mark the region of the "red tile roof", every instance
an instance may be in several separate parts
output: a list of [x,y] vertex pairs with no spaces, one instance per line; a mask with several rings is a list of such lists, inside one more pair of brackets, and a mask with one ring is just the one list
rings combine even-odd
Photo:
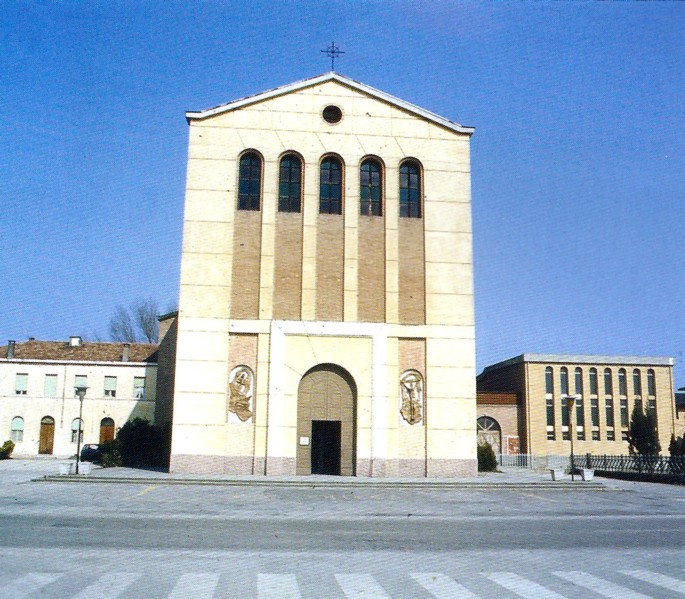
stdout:
[[[83,341],[80,346],[73,346],[67,341],[42,341],[31,340],[24,342],[17,342],[15,346],[14,359],[27,360],[51,360],[89,362],[121,362],[124,351],[124,343],[96,342]],[[130,344],[128,362],[143,362],[156,363],[158,346],[154,344]],[[7,358],[8,345],[0,346],[0,358]]]

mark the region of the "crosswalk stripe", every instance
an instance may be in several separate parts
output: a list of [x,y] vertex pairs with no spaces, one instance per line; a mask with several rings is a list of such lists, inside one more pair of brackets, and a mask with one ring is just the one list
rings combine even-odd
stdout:
[[6,597],[14,599],[21,599],[37,591],[60,578],[63,574],[45,573],[38,573],[34,572],[25,575],[4,586],[0,587],[0,597]]
[[266,574],[258,573],[258,599],[301,599],[296,575],[292,574]]
[[103,575],[94,583],[85,588],[71,599],[115,599],[135,580],[139,578],[142,574],[119,572],[111,572]]
[[623,570],[621,573],[658,586],[683,594],[685,594],[685,581],[681,580],[661,574],[639,569],[637,570]]
[[494,572],[485,576],[491,580],[526,599],[565,599],[563,596],[541,585],[512,572]]
[[598,594],[611,599],[651,599],[650,597],[604,579],[589,574],[581,571],[569,571],[571,572],[555,571],[553,574],[574,584],[589,589]]
[[478,599],[478,596],[473,593],[447,576],[441,573],[411,573],[410,576],[420,585],[429,592],[437,599]]
[[389,595],[386,594],[384,590],[375,580],[371,575],[365,574],[335,574],[336,579],[343,592],[348,599],[390,599]]
[[168,596],[168,599],[187,599],[192,596],[195,599],[211,599],[213,596],[219,581],[219,573],[189,573],[181,576]]

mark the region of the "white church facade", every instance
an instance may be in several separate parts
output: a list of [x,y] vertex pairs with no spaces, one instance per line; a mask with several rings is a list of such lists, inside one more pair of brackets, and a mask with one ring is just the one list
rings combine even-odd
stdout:
[[165,412],[172,425],[171,472],[253,475],[337,474],[359,476],[454,477],[476,475],[476,408],[471,207],[470,141],[472,130],[368,86],[332,72],[200,112],[187,112],[190,134],[174,379]]

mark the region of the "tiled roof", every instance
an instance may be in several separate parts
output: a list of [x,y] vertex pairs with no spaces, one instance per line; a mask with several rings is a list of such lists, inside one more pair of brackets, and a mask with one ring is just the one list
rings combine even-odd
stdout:
[[[79,346],[73,346],[67,341],[44,341],[30,340],[25,342],[17,342],[15,346],[14,359],[23,360],[48,360],[90,362],[121,362],[124,351],[124,343],[97,342],[89,342],[83,341]],[[128,362],[143,362],[156,363],[158,346],[154,344],[130,344]],[[7,358],[8,345],[0,346],[0,359]]]

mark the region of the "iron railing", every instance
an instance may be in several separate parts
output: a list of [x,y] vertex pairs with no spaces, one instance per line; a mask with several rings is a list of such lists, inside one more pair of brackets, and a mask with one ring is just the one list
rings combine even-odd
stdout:
[[590,468],[598,471],[657,474],[685,474],[685,456],[672,457],[664,456],[624,455],[616,456],[587,454],[574,456],[574,468]]

